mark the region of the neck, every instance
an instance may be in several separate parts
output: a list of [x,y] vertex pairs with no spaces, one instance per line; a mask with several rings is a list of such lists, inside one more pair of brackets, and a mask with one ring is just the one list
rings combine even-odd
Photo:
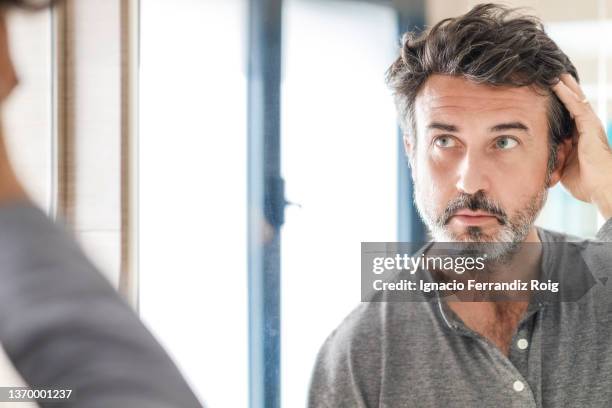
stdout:
[[491,263],[487,271],[487,275],[488,281],[500,282],[511,281],[515,279],[538,279],[540,271],[540,262],[542,250],[541,243],[536,228],[532,226],[527,236],[517,249],[507,261],[502,263]]
[[[462,282],[466,289],[449,297],[447,300],[475,301],[498,300],[529,300],[531,295],[530,291],[520,290],[505,291],[476,289],[472,290],[467,290],[469,281],[486,284],[493,283],[511,283],[517,280],[521,282],[529,282],[533,279],[538,279],[540,275],[540,264],[542,248],[535,226],[531,228],[524,241],[517,246],[508,256],[499,260],[484,262],[484,269],[477,269],[467,270],[463,273],[459,273],[455,270],[447,269],[430,271],[436,281],[451,281]],[[438,248],[434,245],[428,252],[428,256],[448,254],[448,249]],[[476,252],[471,258],[477,258],[482,256]]]
[[[529,301],[529,295],[522,294],[520,299],[510,294],[510,301],[469,301],[453,299],[446,299],[447,304],[456,315],[462,319],[465,325],[484,336],[501,350],[502,354],[509,355],[509,345],[519,323],[527,308]],[[522,276],[539,277],[541,252],[541,244],[536,230],[533,226],[524,242],[528,245],[522,245],[516,255],[507,263],[495,270],[489,278],[501,281],[517,279],[517,271]]]

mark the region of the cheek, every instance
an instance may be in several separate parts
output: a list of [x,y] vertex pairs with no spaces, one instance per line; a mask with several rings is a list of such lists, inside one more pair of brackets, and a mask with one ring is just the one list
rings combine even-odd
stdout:
[[498,189],[498,196],[501,204],[508,212],[513,213],[519,210],[521,210],[532,201],[535,196],[541,193],[544,188],[543,184],[538,183],[534,184],[532,180],[521,179],[523,180],[515,180],[505,183],[503,189]]
[[458,159],[451,154],[446,154],[443,158],[443,155],[433,152],[421,151],[418,156],[418,160],[416,164],[417,178],[421,186],[428,189],[435,196],[446,196],[455,192],[455,176],[457,172]]
[[457,194],[453,184],[447,166],[441,166],[439,162],[425,159],[421,159],[413,169],[413,177],[417,185],[419,193],[423,202],[429,208],[437,212],[441,209],[445,208],[449,201],[453,199]]
[[532,195],[540,191],[544,187],[547,171],[548,151],[541,151],[533,152],[521,152],[516,154],[500,155],[496,157],[488,168],[489,179],[491,180],[493,190],[501,196],[507,196],[516,198],[526,195]]
[[491,175],[491,186],[490,197],[493,198],[510,217],[524,211],[526,207],[532,203],[534,198],[541,193],[544,187],[544,180],[537,176],[535,172],[524,168],[506,171],[504,171],[503,166],[499,165],[499,171]]
[[419,176],[419,180],[431,183],[440,184],[445,184],[451,182],[451,176],[455,170],[455,160],[452,155],[447,153],[443,155],[435,151],[429,151],[423,148],[417,152],[417,160],[416,167],[418,168]]

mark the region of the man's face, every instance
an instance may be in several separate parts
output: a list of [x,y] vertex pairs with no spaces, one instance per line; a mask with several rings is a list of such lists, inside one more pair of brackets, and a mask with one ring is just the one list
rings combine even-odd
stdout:
[[525,240],[546,197],[547,162],[549,153],[547,113],[549,99],[527,87],[496,87],[473,83],[462,77],[435,75],[426,80],[415,101],[416,133],[416,147],[407,142],[415,184],[415,199],[418,209],[436,241],[497,242],[519,243]]

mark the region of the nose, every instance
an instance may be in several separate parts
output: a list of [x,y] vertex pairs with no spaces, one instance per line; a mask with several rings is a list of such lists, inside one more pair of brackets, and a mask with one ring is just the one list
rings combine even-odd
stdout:
[[456,188],[461,192],[472,195],[481,190],[485,192],[489,191],[490,186],[489,175],[486,166],[486,160],[473,152],[468,151],[460,162],[456,184]]

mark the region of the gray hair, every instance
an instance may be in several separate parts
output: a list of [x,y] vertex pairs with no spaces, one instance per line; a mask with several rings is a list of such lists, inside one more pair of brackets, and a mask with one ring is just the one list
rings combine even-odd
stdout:
[[538,92],[549,96],[551,101],[548,111],[549,143],[550,147],[548,170],[549,176],[556,163],[557,146],[565,139],[571,136],[574,124],[567,109],[550,88],[563,73],[568,73],[578,80],[577,71],[569,59],[545,32],[543,25],[537,17],[521,14],[517,10],[494,4],[482,4],[474,7],[466,14],[453,18],[444,19],[428,30],[420,34],[409,32],[403,35],[400,55],[386,72],[386,81],[393,93],[401,127],[412,143],[416,143],[416,127],[414,104],[418,91],[431,74],[462,76],[476,83],[498,86],[530,86]]

